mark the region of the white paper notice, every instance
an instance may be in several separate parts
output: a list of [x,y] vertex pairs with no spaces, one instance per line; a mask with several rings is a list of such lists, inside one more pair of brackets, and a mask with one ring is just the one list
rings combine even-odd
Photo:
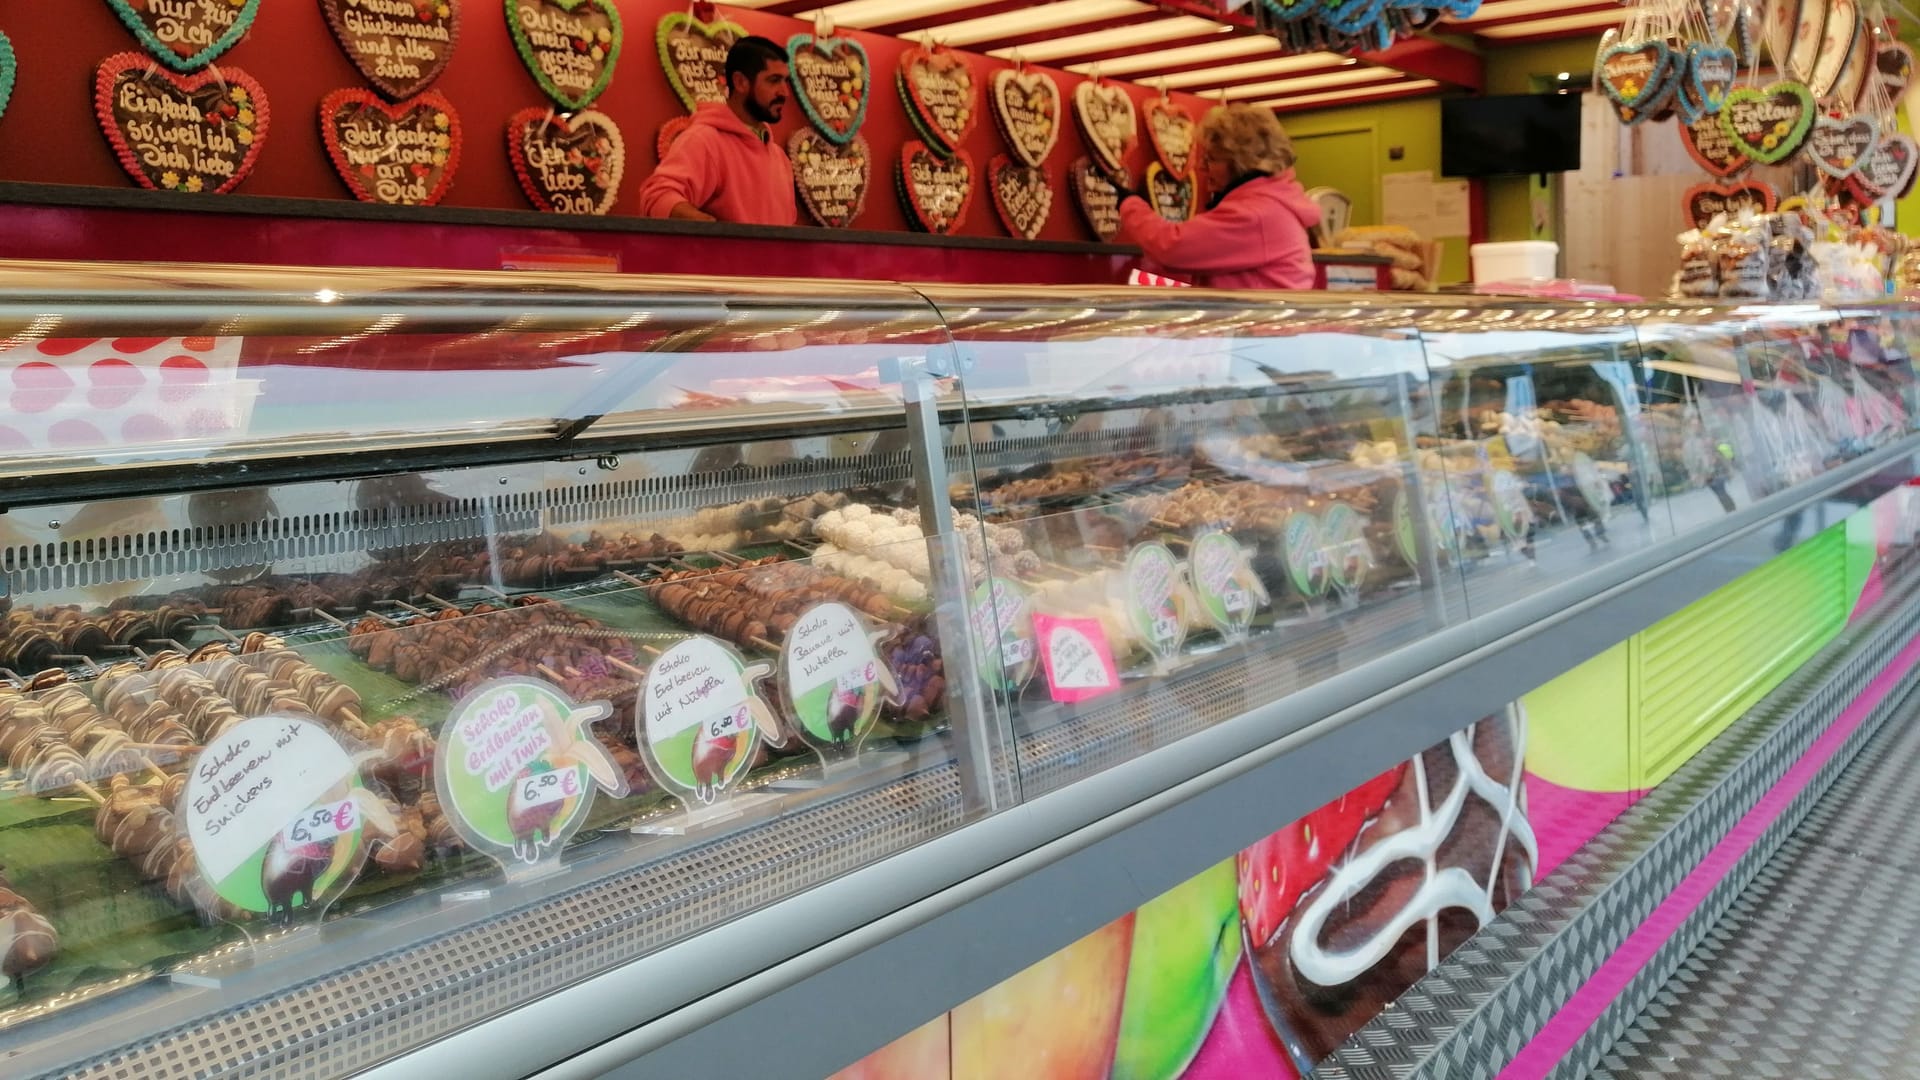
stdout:
[[1384,224],[1403,226],[1426,238],[1435,236],[1435,187],[1430,170],[1385,174],[1381,177],[1382,193],[1382,219]]
[[1434,230],[1430,237],[1465,237],[1471,235],[1469,180],[1450,180],[1436,183],[1433,188],[1433,202]]

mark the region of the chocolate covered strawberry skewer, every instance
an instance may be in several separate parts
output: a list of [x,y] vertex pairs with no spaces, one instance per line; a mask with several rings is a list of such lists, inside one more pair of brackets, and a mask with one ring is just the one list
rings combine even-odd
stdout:
[[4,874],[0,872],[0,973],[13,981],[17,990],[21,988],[26,975],[44,966],[54,958],[59,949],[58,935],[52,923],[36,909],[35,905],[17,890]]

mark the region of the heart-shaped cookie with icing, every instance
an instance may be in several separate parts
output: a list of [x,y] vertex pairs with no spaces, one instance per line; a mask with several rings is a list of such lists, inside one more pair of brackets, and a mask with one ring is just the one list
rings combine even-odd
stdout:
[[[1094,165],[1090,158],[1082,157],[1075,160],[1069,169],[1069,180],[1081,215],[1097,238],[1110,242],[1117,236],[1121,228],[1119,205],[1126,193],[1109,176]],[[1122,184],[1128,179],[1122,174]]]
[[425,90],[443,74],[452,57],[459,36],[461,0],[387,0],[379,5],[369,5],[362,0],[320,0],[321,10],[332,33],[346,55],[372,86],[392,100],[401,100]]
[[1911,81],[1915,64],[1915,54],[1911,47],[1901,41],[1890,41],[1876,48],[1874,60],[1875,75],[1890,99],[1897,102],[1902,98]]
[[516,112],[508,123],[508,147],[511,164],[528,198],[537,209],[548,212],[584,215],[606,215],[617,200],[627,152],[620,131],[610,116],[591,109],[567,115],[536,107]]
[[1124,89],[1116,84],[1089,79],[1077,85],[1074,92],[1074,108],[1077,125],[1096,163],[1111,175],[1124,170],[1126,151],[1136,136],[1138,123],[1134,103]]
[[1749,207],[1756,213],[1771,213],[1776,206],[1778,197],[1773,188],[1758,181],[1749,180],[1735,183],[1712,183],[1697,185],[1685,192],[1683,203],[1689,228],[1705,230],[1716,216],[1725,213],[1735,213],[1742,207]]
[[792,90],[808,120],[829,140],[837,144],[849,143],[862,126],[867,113],[871,89],[871,68],[865,48],[852,38],[796,34],[787,44]]
[[994,73],[990,85],[990,98],[997,124],[1015,158],[1030,167],[1042,167],[1057,143],[1062,119],[1063,102],[1058,86],[1051,77],[1035,69],[1002,69]]
[[17,79],[17,56],[10,40],[4,33],[0,33],[0,117],[4,115]]
[[1879,125],[1871,118],[1858,116],[1843,120],[1822,116],[1816,119],[1806,142],[1805,155],[1822,173],[1835,178],[1844,178],[1853,174],[1862,160],[1879,142]]
[[1044,169],[1017,162],[1005,155],[998,155],[991,162],[989,168],[990,187],[997,215],[1010,234],[1029,240],[1037,239],[1043,231],[1051,213],[1053,193]]
[[105,59],[96,71],[94,101],[98,121],[120,164],[136,183],[147,189],[220,194],[234,190],[250,173],[265,143],[270,115],[266,93],[258,81],[234,67],[183,75],[161,69],[143,54],[126,52]]
[[1742,88],[1732,92],[1720,114],[1721,124],[1744,154],[1761,164],[1776,164],[1792,156],[1803,144],[1817,114],[1816,103],[1810,90],[1804,84],[1783,80],[1763,88]]
[[583,109],[602,94],[611,81],[624,42],[620,15],[612,0],[505,0],[509,30],[518,54],[542,91],[565,110]]
[[664,162],[673,143],[690,128],[692,120],[691,116],[678,116],[664,122],[657,133],[655,144],[656,162]]
[[919,140],[910,140],[902,146],[900,161],[900,189],[905,207],[913,224],[926,232],[945,235],[953,232],[963,223],[972,199],[975,185],[972,159],[963,149],[947,157],[936,153]]
[[1862,197],[1862,202],[1871,202],[1884,198],[1903,198],[1914,184],[1916,164],[1920,154],[1913,139],[1903,134],[1892,133],[1883,135],[1874,147],[1861,158],[1858,168],[1848,182]]
[[1160,216],[1172,222],[1181,223],[1191,219],[1196,209],[1196,187],[1191,177],[1183,179],[1174,176],[1157,161],[1148,164],[1145,174],[1145,193]]
[[350,191],[361,201],[391,205],[428,206],[438,203],[450,186],[459,163],[462,143],[459,119],[450,101],[437,91],[428,91],[403,103],[389,104],[368,91],[356,88],[335,91],[323,98],[320,107],[322,138],[329,156]]
[[261,6],[261,0],[106,0],[109,6],[148,53],[177,72],[192,72],[204,68],[239,41],[248,32]]
[[932,49],[917,46],[902,53],[899,76],[902,93],[920,131],[946,152],[958,150],[973,129],[979,114],[979,85],[964,55],[937,46]]
[[1739,69],[1734,51],[1728,48],[1695,44],[1689,48],[1686,64],[1686,79],[1692,96],[1703,115],[1717,114],[1724,106],[1735,85]]
[[1752,166],[1752,159],[1746,156],[1720,122],[1718,116],[1704,116],[1693,123],[1678,125],[1676,129],[1688,154],[1707,172],[1722,179],[1734,176]]
[[863,211],[871,177],[871,156],[867,140],[858,135],[842,145],[809,128],[801,128],[790,137],[787,145],[800,201],[811,216],[823,226],[837,228],[850,225]]
[[1186,179],[1190,174],[1197,127],[1189,112],[1165,97],[1147,103],[1146,121],[1149,138],[1157,157],[1171,175],[1177,179]]
[[745,28],[730,21],[703,22],[687,12],[672,12],[662,17],[656,27],[656,42],[664,73],[671,87],[685,108],[691,112],[704,102],[724,103],[729,97],[724,65],[727,54],[736,41],[749,35]]
[[1619,106],[1630,109],[1642,110],[1667,87],[1673,73],[1673,58],[1671,50],[1664,41],[1624,42],[1609,46],[1600,53],[1598,83],[1603,92]]

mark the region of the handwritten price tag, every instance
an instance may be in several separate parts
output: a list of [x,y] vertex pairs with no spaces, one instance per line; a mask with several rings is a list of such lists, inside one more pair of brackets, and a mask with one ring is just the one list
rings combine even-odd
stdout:
[[870,661],[861,669],[844,672],[838,677],[836,685],[839,690],[846,692],[857,692],[877,681],[877,663]]
[[525,778],[520,785],[520,801],[527,806],[537,806],[564,801],[578,796],[581,790],[576,769],[564,769],[545,772]]
[[711,722],[708,728],[709,735],[715,739],[746,731],[752,724],[749,706],[743,701],[731,712]]
[[358,824],[357,804],[351,799],[346,799],[337,803],[315,808],[298,818],[282,831],[283,839],[291,845],[302,845],[328,842],[355,829]]
[[1250,606],[1250,597],[1245,589],[1233,586],[1222,593],[1222,601],[1225,608],[1229,613],[1237,614],[1247,611]]

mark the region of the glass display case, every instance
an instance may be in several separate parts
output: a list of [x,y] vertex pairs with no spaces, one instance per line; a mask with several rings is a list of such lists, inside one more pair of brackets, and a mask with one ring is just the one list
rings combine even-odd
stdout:
[[[0,548],[8,626],[0,645],[0,911],[7,916],[0,1044],[10,1075],[100,1075],[148,1062],[157,1076],[228,1067],[344,1075],[695,935],[728,933],[735,920],[1405,647],[1910,437],[1912,321],[1903,309],[1672,309],[1145,290],[1004,290],[718,280],[0,264],[0,354],[13,398],[0,438]],[[796,935],[741,944],[775,963],[807,944]]]

